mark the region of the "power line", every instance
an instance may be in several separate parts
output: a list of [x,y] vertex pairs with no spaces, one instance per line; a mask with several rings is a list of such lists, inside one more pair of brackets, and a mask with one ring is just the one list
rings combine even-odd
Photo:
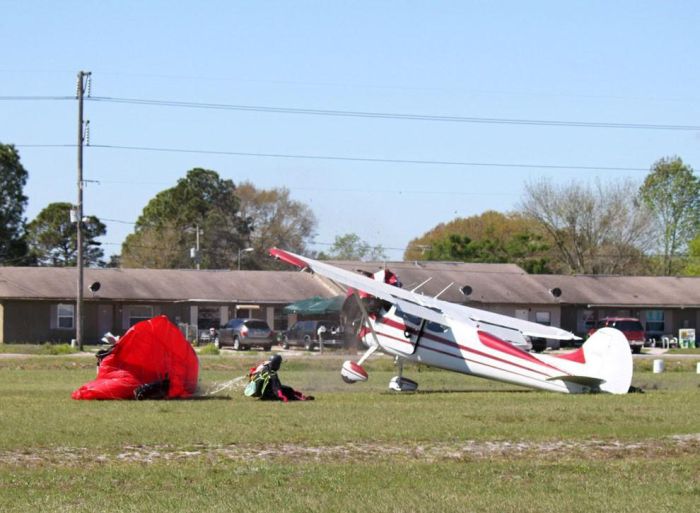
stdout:
[[76,96],[21,96],[0,96],[0,101],[43,101],[66,100],[76,100]]
[[[224,104],[166,100],[110,97],[94,97],[84,98],[89,101],[111,103],[217,110],[227,110],[287,114],[339,117],[347,117],[440,122],[483,124],[491,124],[585,128],[629,129],[654,130],[689,131],[700,131],[700,125],[663,124],[659,123],[634,123],[566,120],[553,120],[518,118],[497,118],[470,116],[457,116],[379,112],[297,108],[291,107],[277,107],[253,105]],[[76,100],[71,96],[29,96],[15,95],[13,96],[0,96],[0,101],[25,101]]]
[[287,107],[276,107],[253,105],[226,104],[163,100],[111,97],[90,97],[90,101],[98,102],[157,106],[166,107],[257,112],[321,116],[366,118],[421,121],[487,124],[524,125],[591,128],[634,129],[655,130],[700,131],[700,125],[687,125],[644,123],[628,123],[614,122],[559,120],[474,117],[376,112],[310,109]]
[[101,218],[100,221],[104,221],[122,224],[126,224],[135,225],[136,223],[134,222],[121,220],[111,219]]
[[134,151],[163,152],[235,156],[271,158],[303,159],[314,160],[345,161],[376,163],[390,163],[403,164],[481,167],[524,168],[581,170],[598,171],[639,171],[648,172],[648,168],[602,166],[557,165],[541,164],[509,163],[454,161],[376,158],[329,155],[292,154],[274,153],[243,152],[159,147],[91,144],[90,148],[112,149]]

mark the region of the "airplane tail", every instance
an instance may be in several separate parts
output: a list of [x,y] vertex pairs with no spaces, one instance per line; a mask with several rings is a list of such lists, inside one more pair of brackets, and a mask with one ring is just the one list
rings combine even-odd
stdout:
[[628,392],[631,384],[633,369],[633,361],[629,343],[623,333],[613,328],[600,328],[577,351],[561,356],[562,358],[584,364],[586,370],[585,375],[564,377],[559,378],[585,385],[597,385],[600,391],[615,394],[624,394]]

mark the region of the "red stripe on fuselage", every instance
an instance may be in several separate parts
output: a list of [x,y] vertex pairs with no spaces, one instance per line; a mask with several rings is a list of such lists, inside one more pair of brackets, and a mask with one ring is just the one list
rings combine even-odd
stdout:
[[583,346],[575,351],[559,355],[553,355],[559,358],[564,359],[578,363],[584,364],[586,363],[585,356],[583,349]]
[[[535,379],[535,378],[513,370],[476,360],[432,347],[424,346],[420,346],[422,350],[429,351],[454,358],[462,361],[479,365],[515,375],[527,379]],[[548,374],[513,363],[490,356],[475,350],[454,344],[455,347],[464,349],[508,364],[514,366],[548,377]],[[401,339],[375,329],[375,332],[378,337],[385,337],[406,344],[415,345],[405,339]],[[444,341],[445,345],[451,345],[450,341]],[[434,341],[440,342],[438,339]]]
[[492,349],[509,354],[509,355],[534,362],[538,364],[542,364],[542,362],[523,350],[485,331],[477,330],[478,337],[483,344]]
[[[546,376],[551,374],[508,360],[462,345],[454,341],[424,332],[422,337],[444,345],[468,352],[503,363]],[[531,363],[550,368],[560,373],[568,375],[570,374],[545,362],[543,362],[523,351],[524,357],[518,353],[514,353],[507,352],[510,356],[515,356]],[[406,329],[406,325],[395,320],[385,317],[381,317],[378,321],[396,329],[403,331]],[[410,341],[403,340],[395,337],[389,336],[390,338],[413,345]],[[464,359],[464,356],[448,353],[443,353],[454,357]],[[504,352],[503,350],[493,347],[487,345],[487,347]],[[502,342],[515,349],[518,350],[506,342]],[[495,338],[493,335],[487,334],[491,337]],[[482,362],[473,362],[477,364]],[[384,333],[383,336],[388,336]]]

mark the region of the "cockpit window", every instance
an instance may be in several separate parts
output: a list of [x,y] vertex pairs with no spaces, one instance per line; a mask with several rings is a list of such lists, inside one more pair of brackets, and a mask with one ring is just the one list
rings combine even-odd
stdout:
[[400,317],[406,321],[407,323],[412,324],[416,326],[419,326],[421,322],[421,318],[411,315],[407,313],[402,310],[397,306],[396,307],[396,315]]
[[449,328],[446,326],[436,322],[429,322],[426,324],[426,328],[430,331],[441,333],[447,332]]

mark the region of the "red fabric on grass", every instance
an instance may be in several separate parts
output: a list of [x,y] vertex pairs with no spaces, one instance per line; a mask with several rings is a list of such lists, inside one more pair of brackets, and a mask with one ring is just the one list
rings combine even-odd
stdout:
[[195,392],[198,380],[198,361],[195,351],[176,326],[171,323],[164,315],[135,324],[118,342],[111,353],[104,358],[99,366],[96,379],[85,384],[73,392],[72,399],[134,399],[134,390],[139,386],[168,378],[170,383],[167,398],[188,398]]

